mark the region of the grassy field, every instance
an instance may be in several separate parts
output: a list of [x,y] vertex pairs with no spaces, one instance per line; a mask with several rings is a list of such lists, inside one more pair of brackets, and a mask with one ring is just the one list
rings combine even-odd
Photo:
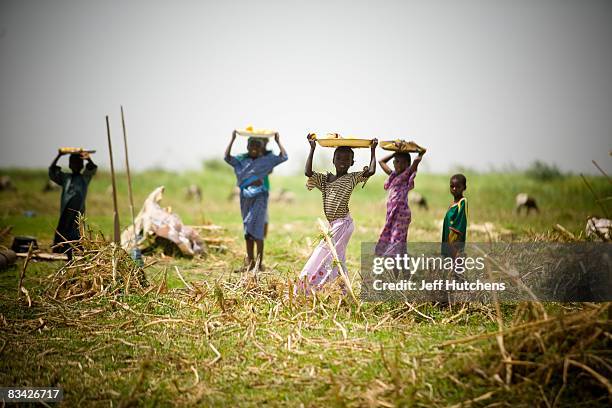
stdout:
[[[131,406],[207,405],[372,406],[447,406],[464,402],[466,406],[505,405],[546,406],[562,385],[544,392],[534,384],[519,389],[500,386],[498,379],[486,373],[488,351],[495,348],[494,338],[444,347],[444,342],[498,330],[494,307],[474,304],[446,310],[427,304],[413,306],[400,303],[351,304],[335,293],[287,302],[282,297],[290,279],[295,279],[317,239],[316,218],[322,216],[320,193],[306,191],[303,176],[271,176],[272,191],[287,189],[296,195],[293,204],[271,202],[269,235],[266,241],[266,270],[257,285],[239,283],[241,275],[232,271],[242,264],[244,254],[239,206],[227,199],[234,185],[234,176],[223,163],[210,162],[202,171],[178,174],[154,170],[137,174],[134,181],[137,208],[152,189],[163,184],[167,188],[162,205],[171,207],[188,224],[211,223],[225,227],[217,236],[226,240],[227,250],[192,259],[155,256],[146,260],[156,262],[145,271],[156,290],[70,302],[51,301],[46,290],[52,275],[64,264],[56,262],[37,262],[29,265],[24,283],[32,298],[32,305],[16,299],[20,264],[0,274],[0,386],[63,386],[66,405]],[[578,236],[584,228],[586,217],[602,212],[579,176],[568,176],[543,183],[520,174],[468,174],[469,224],[476,227],[490,222],[503,240],[556,239],[551,227],[558,223]],[[43,248],[49,247],[58,214],[59,192],[42,193],[46,178],[45,171],[7,170],[18,190],[0,193],[0,227],[11,226],[13,235],[35,235]],[[350,207],[356,226],[348,251],[348,267],[353,277],[358,270],[360,242],[376,241],[384,221],[385,199],[382,176],[377,176],[355,192]],[[409,240],[437,243],[440,233],[440,222],[450,202],[447,175],[419,174],[415,189],[428,199],[429,211],[414,208]],[[111,236],[112,214],[109,174],[101,173],[94,178],[88,195],[87,218],[90,229]],[[541,214],[514,215],[514,196],[525,191],[537,198]],[[119,192],[122,226],[129,224],[126,179],[120,174]],[[562,394],[561,407],[583,403],[581,382]],[[612,196],[610,184],[602,177],[587,178],[599,196]],[[186,200],[185,190],[191,183],[202,187],[203,203]],[[470,241],[487,241],[492,236],[476,228],[467,230]],[[505,323],[513,319],[516,305],[506,304],[500,310]],[[580,306],[546,304],[549,314],[560,313]],[[195,290],[187,290],[175,272],[175,265]],[[603,398],[587,405],[606,404],[605,392]],[[34,211],[35,217],[27,217],[24,211]],[[167,288],[161,283],[167,275]]]

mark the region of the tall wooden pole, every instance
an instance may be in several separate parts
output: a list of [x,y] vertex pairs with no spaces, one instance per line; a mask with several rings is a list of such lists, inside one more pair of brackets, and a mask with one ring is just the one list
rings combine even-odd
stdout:
[[111,137],[110,131],[109,118],[107,115],[106,117],[107,134],[110,160],[110,164],[112,184],[113,205],[114,215],[113,213],[114,221],[114,229],[113,233],[114,238],[113,240],[116,244],[120,244],[120,227],[117,201],[116,182],[115,178],[113,157]]
[[136,240],[136,233],[135,220],[134,205],[132,188],[130,168],[129,161],[128,152],[127,135],[124,116],[124,111],[121,105],[121,116],[123,132],[124,146],[125,158],[127,175],[128,183],[128,189],[130,205],[130,209],[132,220],[133,230],[134,236],[134,240]]

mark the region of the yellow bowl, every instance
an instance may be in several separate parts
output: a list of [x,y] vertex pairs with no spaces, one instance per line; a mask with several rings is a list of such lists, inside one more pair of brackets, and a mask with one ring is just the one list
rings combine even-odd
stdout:
[[96,152],[96,150],[90,150],[82,148],[68,147],[61,147],[60,149],[59,147],[59,152],[67,154],[72,154],[87,153],[92,154]]
[[248,127],[244,129],[238,129],[237,132],[239,135],[247,137],[268,138],[274,137],[275,133],[275,130],[267,129],[255,129],[251,127]]
[[[381,148],[385,150],[406,153],[415,152],[419,152],[419,148],[416,144],[404,141],[397,139],[399,140],[387,141],[381,141],[380,144]],[[396,146],[395,142],[403,142],[401,147]]]
[[341,147],[362,148],[366,148],[371,146],[371,140],[367,139],[347,138],[343,138],[336,134],[328,134],[328,137],[320,139],[316,139],[320,146],[327,147]]

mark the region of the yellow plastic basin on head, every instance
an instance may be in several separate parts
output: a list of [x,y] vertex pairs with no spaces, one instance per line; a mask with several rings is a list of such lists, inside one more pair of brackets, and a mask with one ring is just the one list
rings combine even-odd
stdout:
[[[404,141],[405,140],[396,139],[398,140],[386,141],[381,141],[380,144],[381,148],[385,150],[392,151],[409,153],[410,152],[419,152],[419,148],[416,144]],[[396,143],[400,143],[402,145],[398,147]]]
[[261,129],[253,128],[253,126],[247,126],[246,128],[237,130],[237,133],[242,136],[249,137],[254,137],[267,138],[274,137],[276,131],[271,129]]
[[329,134],[324,138],[320,139],[316,139],[320,146],[327,147],[341,147],[362,148],[366,148],[371,146],[371,139],[348,138],[344,138],[337,134]]

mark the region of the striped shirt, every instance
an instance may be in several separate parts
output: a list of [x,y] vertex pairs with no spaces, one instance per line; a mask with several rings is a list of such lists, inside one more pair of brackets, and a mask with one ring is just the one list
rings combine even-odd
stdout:
[[331,173],[324,174],[314,172],[312,176],[308,178],[306,186],[309,191],[316,187],[322,192],[323,205],[325,216],[330,223],[338,219],[343,218],[349,214],[349,201],[352,193],[357,184],[367,181],[368,178],[364,176],[363,172],[356,172],[348,173],[331,182],[327,181]]

